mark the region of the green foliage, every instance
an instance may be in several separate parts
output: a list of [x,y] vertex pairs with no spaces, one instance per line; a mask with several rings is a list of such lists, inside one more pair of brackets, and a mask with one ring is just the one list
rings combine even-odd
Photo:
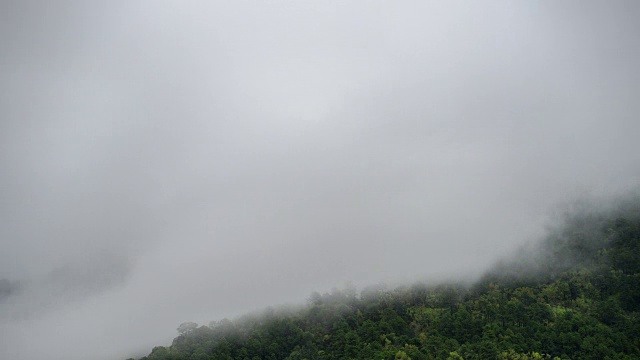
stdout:
[[508,360],[551,359],[640,359],[640,212],[632,212],[633,216],[607,216],[596,214],[571,219],[566,227],[550,237],[539,252],[526,262],[515,259],[516,265],[502,264],[479,282],[470,287],[454,284],[431,286],[417,284],[390,290],[380,286],[364,289],[358,297],[353,288],[335,290],[330,294],[312,294],[306,307],[294,312],[277,313],[269,310],[260,316],[249,316],[233,321],[227,319],[199,327],[193,323],[183,323],[178,330],[180,334],[169,347],[156,347],[142,360],[284,359],[291,360],[314,359],[503,359]]

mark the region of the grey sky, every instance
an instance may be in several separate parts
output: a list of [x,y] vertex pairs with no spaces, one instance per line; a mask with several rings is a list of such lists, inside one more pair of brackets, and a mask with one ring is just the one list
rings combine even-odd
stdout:
[[322,292],[349,280],[360,287],[371,283],[475,275],[499,257],[542,234],[548,214],[559,203],[581,196],[605,197],[636,189],[640,181],[640,74],[639,9],[637,1],[591,2],[255,1],[110,1],[8,1],[0,3],[0,277],[21,283],[20,289],[0,301],[0,358],[104,359],[124,358],[168,341],[179,323],[189,320],[203,323],[273,304],[302,301],[313,290]]

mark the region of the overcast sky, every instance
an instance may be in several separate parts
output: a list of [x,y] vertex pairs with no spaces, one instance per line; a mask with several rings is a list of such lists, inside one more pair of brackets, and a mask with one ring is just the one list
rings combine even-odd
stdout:
[[360,288],[375,283],[476,275],[498,258],[541,235],[554,207],[578,197],[605,197],[636,189],[640,183],[640,27],[638,2],[314,1],[0,1],[0,278],[13,282],[12,291],[0,298],[0,359],[120,359],[149,352],[154,345],[168,345],[181,321],[205,323],[274,304],[303,302],[313,290],[323,292],[350,281]]

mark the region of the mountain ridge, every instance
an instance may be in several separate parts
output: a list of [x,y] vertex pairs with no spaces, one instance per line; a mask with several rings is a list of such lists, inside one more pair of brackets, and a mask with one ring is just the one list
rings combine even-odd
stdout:
[[640,357],[640,202],[638,197],[632,197],[606,209],[583,208],[566,213],[561,224],[550,230],[549,235],[533,249],[524,250],[497,264],[474,284],[455,283],[427,284],[421,283],[389,289],[382,285],[366,287],[358,294],[355,288],[350,286],[327,293],[312,293],[305,306],[293,309],[272,307],[259,314],[249,314],[232,321],[225,319],[202,327],[194,323],[183,323],[171,346],[158,346],[140,360],[286,359],[291,360],[315,359],[632,359]]

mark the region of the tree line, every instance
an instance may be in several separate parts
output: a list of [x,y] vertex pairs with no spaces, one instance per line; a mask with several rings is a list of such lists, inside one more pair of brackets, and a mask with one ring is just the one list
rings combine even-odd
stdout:
[[158,346],[140,360],[212,360],[393,359],[640,359],[640,213],[638,204],[634,203],[614,212],[576,215],[569,218],[532,253],[524,253],[498,265],[475,284],[418,284],[390,289],[383,286],[372,286],[358,293],[351,287],[323,294],[312,293],[306,306],[293,310],[271,308],[260,314],[249,315],[233,320],[223,319],[201,327],[194,323],[184,323],[178,328],[179,334],[170,346]]

